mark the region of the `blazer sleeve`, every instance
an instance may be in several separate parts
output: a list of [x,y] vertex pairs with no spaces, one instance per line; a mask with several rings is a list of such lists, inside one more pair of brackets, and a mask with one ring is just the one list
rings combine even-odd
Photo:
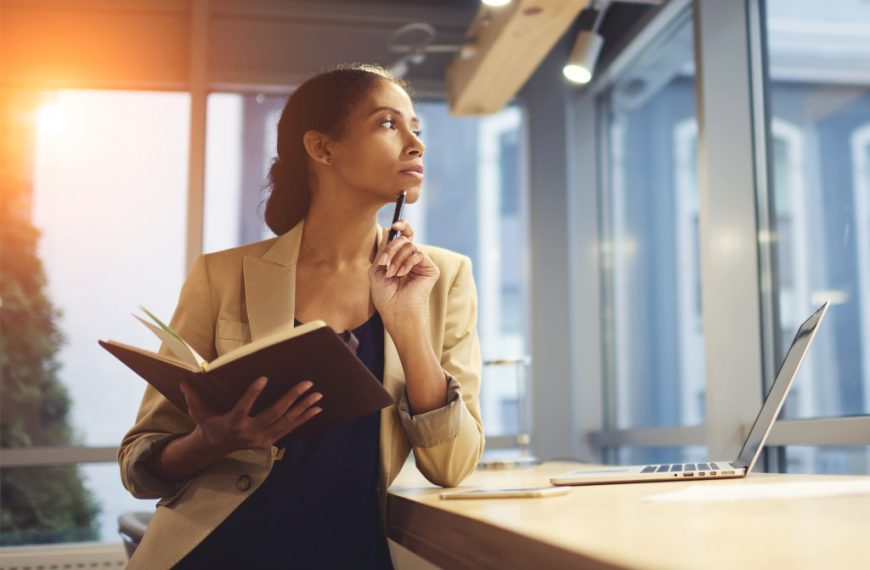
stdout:
[[[178,493],[184,488],[186,481],[163,481],[151,472],[150,467],[153,458],[174,438],[191,432],[195,427],[195,422],[190,416],[173,405],[149,384],[142,399],[135,424],[124,437],[119,447],[118,458],[123,485],[134,497],[142,499],[169,497]],[[170,323],[171,327],[208,361],[215,358],[213,317],[212,312],[211,293],[205,256],[200,255],[195,262],[182,288],[177,306]],[[160,350],[160,354],[169,354],[168,348],[164,344]]]
[[448,405],[419,415],[411,415],[406,390],[402,395],[398,404],[398,412],[403,427],[412,445],[417,467],[430,482],[443,486],[456,486],[475,469],[484,448],[485,441],[479,406],[479,395],[482,363],[477,328],[477,299],[470,259],[464,256],[448,293],[445,326],[440,360],[448,385]]

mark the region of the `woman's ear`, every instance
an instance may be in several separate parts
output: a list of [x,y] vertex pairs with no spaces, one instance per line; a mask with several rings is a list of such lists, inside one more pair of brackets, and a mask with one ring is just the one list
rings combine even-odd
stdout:
[[329,140],[324,134],[314,130],[309,130],[304,133],[303,138],[303,144],[308,155],[313,160],[322,164],[332,164],[332,154],[329,148]]

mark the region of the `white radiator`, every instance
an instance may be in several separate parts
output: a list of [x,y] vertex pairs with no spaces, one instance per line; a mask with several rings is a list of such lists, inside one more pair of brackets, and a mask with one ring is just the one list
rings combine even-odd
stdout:
[[36,545],[0,548],[0,570],[74,570],[117,569],[124,568],[127,563],[127,556],[123,544],[101,543],[79,543],[72,544]]

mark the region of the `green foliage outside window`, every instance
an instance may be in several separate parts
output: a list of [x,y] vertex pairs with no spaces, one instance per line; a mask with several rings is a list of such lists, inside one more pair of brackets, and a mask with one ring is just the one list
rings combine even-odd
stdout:
[[[21,173],[22,157],[29,149],[20,149],[31,137],[24,136],[2,147],[3,192],[0,198],[0,448],[55,447],[80,444],[69,422],[70,396],[58,376],[59,365],[56,355],[64,339],[55,322],[60,315],[46,295],[46,279],[42,264],[36,253],[39,233],[29,220],[30,183],[23,176],[15,177],[12,172]],[[5,468],[0,471],[0,546],[24,544],[98,540],[98,529],[96,523],[99,508],[76,466],[54,466],[50,467]],[[8,99],[2,109],[7,118],[11,115]]]

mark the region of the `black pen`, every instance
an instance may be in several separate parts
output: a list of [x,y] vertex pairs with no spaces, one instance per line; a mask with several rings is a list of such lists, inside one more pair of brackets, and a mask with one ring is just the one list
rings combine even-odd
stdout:
[[406,191],[402,191],[398,196],[395,206],[390,230],[388,236],[388,243],[397,238],[400,232],[392,227],[395,223],[401,219],[406,196]]

